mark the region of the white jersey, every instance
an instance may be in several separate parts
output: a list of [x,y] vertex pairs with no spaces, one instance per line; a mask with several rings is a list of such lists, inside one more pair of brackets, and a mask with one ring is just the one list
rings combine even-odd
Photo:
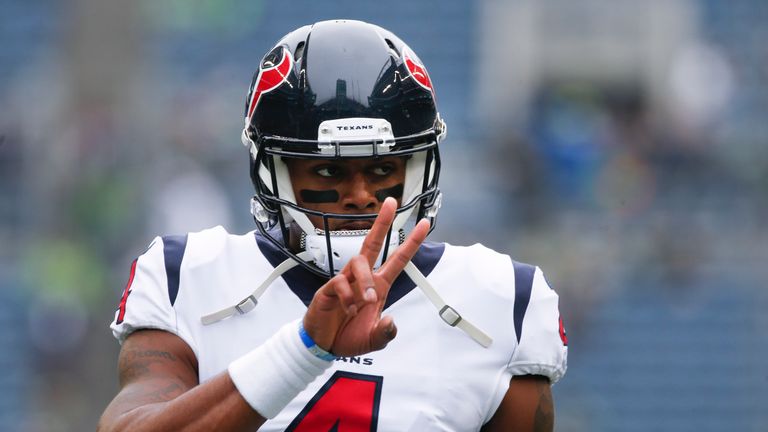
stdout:
[[[446,325],[433,306],[403,273],[392,287],[383,313],[393,317],[399,334],[385,349],[358,357],[341,358],[297,396],[276,418],[267,421],[260,430],[356,430],[401,431],[476,431],[491,418],[502,400],[512,376],[530,374],[547,376],[554,383],[566,372],[567,344],[558,312],[558,297],[537,267],[516,263],[508,257],[479,245],[463,247],[427,242],[412,260],[449,305],[494,339],[491,347],[484,348],[459,329]],[[253,232],[237,237],[218,227],[184,236],[156,238],[147,251],[133,263],[131,277],[111,327],[115,336],[122,342],[133,330],[148,328],[161,329],[179,336],[189,345],[197,357],[201,383],[226,370],[228,365],[272,336],[283,324],[302,317],[315,290],[324,282],[299,266],[289,271],[271,285],[251,312],[208,325],[201,324],[201,316],[233,305],[249,295],[285,257],[272,244]]]

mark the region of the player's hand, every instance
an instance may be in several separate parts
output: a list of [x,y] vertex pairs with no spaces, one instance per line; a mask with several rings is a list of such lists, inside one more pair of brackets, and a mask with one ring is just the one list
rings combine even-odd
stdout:
[[320,347],[338,356],[355,356],[384,348],[396,335],[396,328],[391,316],[380,317],[391,285],[417,251],[429,232],[430,225],[428,220],[421,220],[401,245],[389,256],[384,264],[374,272],[372,268],[380,253],[391,225],[394,220],[397,203],[394,198],[387,198],[384,202],[378,216],[363,243],[360,254],[351,259],[343,269],[317,291],[304,317],[304,326],[307,332]]

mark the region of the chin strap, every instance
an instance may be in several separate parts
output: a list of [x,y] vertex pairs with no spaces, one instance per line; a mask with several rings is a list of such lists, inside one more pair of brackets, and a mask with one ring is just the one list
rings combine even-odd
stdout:
[[[292,258],[288,258],[276,267],[265,281],[260,285],[248,296],[243,299],[235,305],[201,317],[202,325],[209,325],[214,323],[236,315],[243,315],[254,309],[258,303],[258,300],[273,282],[284,273],[298,265],[298,262]],[[307,260],[311,258],[311,254],[305,251],[297,255],[301,260]]]
[[479,344],[486,348],[490,347],[493,341],[491,337],[465,319],[452,307],[446,303],[431,284],[421,272],[413,263],[409,261],[404,268],[405,272],[422,291],[439,312],[438,313],[441,319],[450,326],[457,327],[463,331]]
[[[459,328],[479,344],[487,349],[492,343],[492,338],[464,318],[452,307],[448,305],[413,263],[409,261],[403,270],[421,290],[436,308],[441,319],[450,326]],[[292,258],[288,258],[276,267],[264,282],[257,287],[253,292],[235,305],[231,306],[201,317],[202,325],[209,325],[236,315],[244,315],[255,308],[259,299],[273,282],[284,273],[298,265],[297,261]],[[312,254],[306,251],[297,255],[300,259],[307,260],[312,258]]]

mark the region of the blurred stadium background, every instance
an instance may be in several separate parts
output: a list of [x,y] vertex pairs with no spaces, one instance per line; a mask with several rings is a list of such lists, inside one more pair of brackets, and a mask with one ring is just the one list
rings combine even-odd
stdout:
[[480,242],[542,267],[559,293],[571,344],[569,373],[555,388],[559,431],[768,431],[768,117],[768,3],[764,0],[631,0],[333,1],[202,0],[198,1],[0,0],[0,377],[0,431],[90,431],[115,390],[117,345],[107,330],[132,261],[157,233],[176,233],[221,224],[234,233],[251,230],[246,152],[238,142],[246,87],[262,54],[284,33],[302,24],[337,17],[365,19],[389,28],[409,42],[429,68],[450,133],[443,150],[445,202],[435,237],[461,244]]

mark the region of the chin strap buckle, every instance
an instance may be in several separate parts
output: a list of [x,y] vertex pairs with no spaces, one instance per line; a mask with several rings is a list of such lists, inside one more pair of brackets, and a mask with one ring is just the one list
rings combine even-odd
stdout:
[[250,295],[244,299],[236,305],[234,306],[237,312],[242,315],[247,313],[254,309],[258,303],[258,300],[252,295]]
[[[274,269],[264,282],[256,288],[253,292],[233,306],[227,307],[218,311],[202,316],[201,321],[203,325],[209,325],[236,315],[244,315],[255,309],[258,304],[258,299],[274,281],[276,279],[285,272],[298,265],[298,262],[292,258],[288,258]],[[304,252],[298,255],[299,259],[306,260],[310,258],[309,253]]]
[[451,327],[455,327],[462,319],[461,315],[452,307],[446,304],[439,312],[439,316]]
[[431,284],[412,262],[409,261],[406,265],[404,271],[416,284],[422,291],[430,301],[439,311],[439,315],[442,320],[451,327],[455,327],[463,331],[480,345],[486,348],[490,347],[493,341],[491,337],[465,319],[452,307],[447,304]]

